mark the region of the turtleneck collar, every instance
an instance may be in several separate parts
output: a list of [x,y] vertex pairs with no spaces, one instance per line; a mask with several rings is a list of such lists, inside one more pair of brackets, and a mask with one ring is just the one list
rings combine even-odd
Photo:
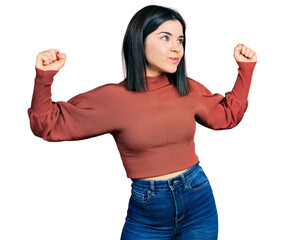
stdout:
[[[167,85],[169,85],[171,84],[168,79],[166,75],[166,73],[161,74],[163,75],[157,76],[147,76],[148,87],[149,91],[158,89]],[[144,78],[144,80],[146,88],[147,90],[146,79],[147,78]]]

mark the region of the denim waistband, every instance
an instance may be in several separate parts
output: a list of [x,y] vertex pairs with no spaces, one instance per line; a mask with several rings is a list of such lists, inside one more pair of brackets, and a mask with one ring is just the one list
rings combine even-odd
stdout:
[[186,181],[194,176],[196,173],[201,167],[199,166],[199,162],[197,163],[191,167],[190,167],[184,172],[172,178],[171,178],[164,180],[155,180],[135,179],[131,179],[133,183],[131,183],[136,185],[134,186],[138,186],[142,188],[146,188],[165,189],[169,189],[170,186],[176,185],[180,185],[180,183],[184,184],[185,185],[187,184]]

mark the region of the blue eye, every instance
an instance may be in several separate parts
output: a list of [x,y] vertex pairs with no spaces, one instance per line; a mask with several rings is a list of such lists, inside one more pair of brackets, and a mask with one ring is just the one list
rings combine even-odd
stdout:
[[182,39],[177,40],[182,44],[184,40]]

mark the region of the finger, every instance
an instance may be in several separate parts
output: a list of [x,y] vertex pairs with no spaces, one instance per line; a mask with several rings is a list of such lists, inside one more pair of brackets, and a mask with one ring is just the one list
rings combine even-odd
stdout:
[[235,45],[234,51],[237,52],[235,51],[239,52],[241,50],[242,44],[240,43],[238,43],[236,47]]
[[257,56],[257,55],[255,51],[251,51],[253,52],[252,57],[253,58],[255,58],[256,60]]
[[242,43],[238,43],[237,46],[238,47],[242,47],[244,45]]
[[251,50],[250,48],[246,48],[245,55],[247,58]]
[[241,52],[242,54],[243,55],[244,55],[246,50],[246,46],[244,45],[243,44]]
[[55,50],[55,54],[58,60],[60,54],[60,50],[58,49],[53,49]]
[[54,50],[55,49],[51,49],[47,50],[41,53],[44,55],[49,57],[50,58],[49,62],[52,62],[56,60],[57,59],[55,55],[53,54]]
[[41,54],[40,52],[37,56],[36,61],[36,66],[40,66],[39,67],[43,66],[43,59],[41,58]]
[[60,60],[64,60],[66,58],[66,54],[65,54],[61,52],[60,51],[57,55],[59,59]]
[[46,53],[41,56],[43,64],[43,65],[47,65],[51,63],[51,60],[49,55],[48,57],[48,53]]
[[48,64],[48,63],[52,62],[52,57],[50,51],[48,50],[49,51],[44,51],[40,54],[40,58],[42,58],[44,64]]
[[56,51],[57,50],[53,49],[51,50],[52,60],[55,61],[57,60]]
[[55,60],[57,60],[55,59],[57,58],[53,59],[53,50],[52,49],[47,52],[46,53],[46,54],[49,58],[51,63],[52,62]]
[[53,50],[51,49],[47,50],[46,50],[41,53],[43,54],[48,54]]
[[252,57],[254,53],[253,51],[250,51],[249,56],[249,58],[253,58]]

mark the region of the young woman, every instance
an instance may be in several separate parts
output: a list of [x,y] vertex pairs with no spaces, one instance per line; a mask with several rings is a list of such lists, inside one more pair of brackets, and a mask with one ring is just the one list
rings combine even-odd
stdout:
[[31,107],[28,111],[32,131],[36,135],[48,141],[79,140],[110,133],[114,137],[128,177],[132,180],[130,197],[126,219],[122,232],[121,240],[167,239],[203,239],[210,240],[217,239],[218,231],[218,216],[213,194],[208,178],[199,164],[199,160],[195,152],[194,138],[196,122],[212,129],[227,129],[235,127],[242,119],[248,105],[248,95],[253,72],[257,60],[256,53],[245,45],[239,43],[234,49],[234,57],[239,67],[236,82],[231,92],[226,92],[225,97],[219,94],[213,94],[200,83],[186,76],[185,61],[186,26],[180,14],[173,9],[152,5],[143,8],[134,15],[129,24],[123,42],[123,52],[126,78],[118,84],[112,83],[105,84],[85,93],[80,94],[65,102],[51,102],[51,86],[54,75],[65,65],[66,55],[57,49],[51,49],[37,54],[35,84]]

